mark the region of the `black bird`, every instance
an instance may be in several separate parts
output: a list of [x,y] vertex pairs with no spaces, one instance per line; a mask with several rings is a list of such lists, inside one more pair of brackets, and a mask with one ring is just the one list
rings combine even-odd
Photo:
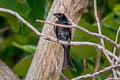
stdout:
[[[70,42],[71,40],[71,29],[69,28],[65,28],[57,26],[55,26],[54,31],[55,32],[58,39],[59,40],[67,41]],[[70,51],[70,45],[62,45],[64,49],[64,56],[63,69],[65,69],[68,65],[72,70],[76,71],[76,69],[72,63],[71,58],[69,53]],[[57,17],[58,21],[56,21],[57,24],[70,25],[70,23],[66,17],[63,13],[53,13],[55,14],[53,15]]]

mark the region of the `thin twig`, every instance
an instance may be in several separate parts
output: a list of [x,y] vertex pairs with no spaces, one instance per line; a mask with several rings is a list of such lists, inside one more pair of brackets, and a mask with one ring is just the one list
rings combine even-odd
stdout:
[[[98,32],[101,36],[102,35],[100,22],[99,19],[98,15],[97,14],[97,9],[96,0],[94,0],[94,12],[97,23],[98,27]],[[102,38],[100,38],[100,41],[103,47],[105,47],[104,42]]]
[[95,67],[94,72],[97,72],[99,68],[101,55],[101,51],[98,51],[97,57],[95,58],[97,58]]
[[2,29],[0,29],[0,34],[5,32],[6,31],[10,29],[10,27],[6,27]]
[[99,71],[92,74],[88,74],[80,76],[77,77],[72,79],[73,80],[77,80],[87,78],[94,77],[100,74],[110,70],[115,68],[120,67],[120,64],[116,64],[105,68],[104,69]]
[[[0,8],[0,11],[3,12],[9,13],[17,17],[17,19],[18,19],[22,22],[34,32],[37,34],[40,32],[37,30],[29,23],[16,12],[8,9],[2,8]],[[41,33],[41,35],[42,35],[42,34]]]
[[[115,43],[117,44],[118,39],[120,31],[120,25],[116,34],[116,36]],[[116,52],[116,47],[114,47],[113,54],[117,53]]]
[[87,68],[87,60],[85,59],[83,60],[84,72],[86,72]]
[[[106,78],[108,79],[104,79],[107,80],[116,80],[116,78]],[[117,78],[117,80],[120,80],[120,78]]]
[[[77,28],[75,26],[69,25],[58,24],[47,21],[41,20],[35,20],[38,22],[44,23],[48,24],[57,26],[67,28]],[[55,26],[53,26],[53,27],[54,27]]]
[[[96,0],[94,0],[94,12],[95,18],[97,22],[98,28],[98,32],[101,36],[102,35],[100,22],[99,19],[98,15],[97,14],[97,9]],[[94,71],[95,72],[97,72],[99,68],[101,56],[101,51],[98,51],[97,57],[96,60],[97,58],[96,65]],[[102,38],[98,38],[100,39],[100,42],[99,43],[104,47],[105,47],[104,42]],[[96,80],[96,77],[94,77],[93,80]],[[105,56],[107,57],[106,53]],[[109,59],[108,58],[108,60],[109,60]]]
[[[119,33],[120,33],[120,25],[116,34],[115,42],[117,45],[118,37],[119,37]],[[118,74],[119,75],[119,73],[120,73],[118,69],[117,69],[114,71],[114,75],[116,73],[116,75]],[[116,52],[116,47],[114,47],[113,52],[114,56]],[[113,61],[114,62],[114,58],[112,58]],[[118,62],[115,62],[116,65]],[[116,72],[117,72],[117,73]],[[116,78],[116,77],[115,78]]]
[[[97,12],[97,4],[96,0],[94,0],[94,12],[97,23],[98,27],[98,32],[101,36],[102,35],[101,26],[99,18]],[[106,57],[111,65],[115,64],[114,63],[110,57],[108,57],[110,56],[105,54]],[[100,44],[104,47],[105,47],[104,42],[104,41],[101,37],[100,40]],[[112,69],[114,77],[117,77],[116,71],[113,69]],[[98,55],[101,55],[101,53],[100,51]],[[100,56],[97,58],[100,59]],[[99,61],[100,61],[100,60],[99,59]],[[96,67],[97,67],[97,66],[96,65]],[[95,79],[95,78],[94,77],[94,79]]]

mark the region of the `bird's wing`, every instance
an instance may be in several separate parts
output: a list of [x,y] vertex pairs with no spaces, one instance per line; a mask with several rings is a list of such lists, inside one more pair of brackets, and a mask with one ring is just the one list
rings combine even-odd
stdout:
[[[58,37],[58,27],[54,26],[54,31],[56,35],[57,39]],[[58,21],[54,22],[58,24]]]

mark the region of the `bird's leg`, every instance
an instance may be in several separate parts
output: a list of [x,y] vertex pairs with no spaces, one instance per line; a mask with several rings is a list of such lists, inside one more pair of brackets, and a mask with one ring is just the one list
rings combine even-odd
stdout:
[[59,39],[57,39],[57,44],[59,41]]
[[69,38],[68,41],[69,46],[71,41]]

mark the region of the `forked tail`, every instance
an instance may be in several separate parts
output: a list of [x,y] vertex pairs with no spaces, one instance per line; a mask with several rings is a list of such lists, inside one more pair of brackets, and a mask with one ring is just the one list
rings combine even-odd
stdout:
[[65,69],[68,65],[72,70],[76,71],[76,69],[72,63],[71,58],[69,53],[70,49],[70,46],[68,45],[63,45],[64,49],[64,56],[63,69]]

